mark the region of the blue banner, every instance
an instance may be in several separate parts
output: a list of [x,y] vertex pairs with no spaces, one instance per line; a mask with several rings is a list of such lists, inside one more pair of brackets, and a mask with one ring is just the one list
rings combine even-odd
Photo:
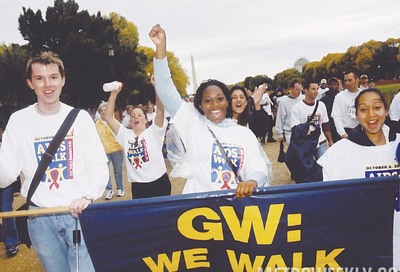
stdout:
[[398,176],[394,177],[321,182],[282,186],[258,188],[253,196],[240,199],[235,198],[233,191],[183,195],[94,204],[85,210],[80,217],[83,233],[96,271],[273,271],[286,271],[290,268],[294,271],[323,271],[326,267],[339,272],[343,268],[369,268],[375,271],[382,267],[388,268],[392,266],[393,215]]

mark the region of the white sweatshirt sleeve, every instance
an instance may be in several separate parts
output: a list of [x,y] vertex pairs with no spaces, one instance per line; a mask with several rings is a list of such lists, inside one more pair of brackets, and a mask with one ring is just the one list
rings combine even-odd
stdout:
[[183,102],[172,80],[170,70],[168,66],[167,57],[161,60],[153,58],[154,69],[155,83],[156,87],[155,88],[158,96],[162,102],[168,113],[173,117],[174,117],[176,113],[182,104]]

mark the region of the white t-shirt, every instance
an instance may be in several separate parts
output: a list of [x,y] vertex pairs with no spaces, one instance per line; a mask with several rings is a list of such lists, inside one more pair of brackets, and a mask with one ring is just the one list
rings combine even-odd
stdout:
[[152,113],[148,113],[146,114],[148,122],[153,122],[154,119],[156,115],[156,112],[150,112]]
[[123,127],[130,128],[130,115],[125,115],[122,120],[121,123],[125,126]]
[[398,94],[396,94],[390,106],[389,115],[391,120],[396,121],[400,120],[400,95]]
[[269,115],[273,116],[272,115],[272,107],[270,107],[274,104],[273,103],[270,98],[268,94],[269,93],[264,93],[262,98],[260,102],[260,105],[264,105],[263,104],[267,103],[267,105],[263,106],[264,111]]
[[329,89],[328,87],[323,88],[325,89],[319,88],[318,89],[317,99],[320,100],[325,94]]
[[[280,98],[279,107],[277,112],[275,128],[279,137],[283,137],[284,130],[285,131],[291,131],[291,114],[293,106],[299,102],[303,99],[304,99],[304,95],[300,94],[297,98],[292,98],[289,96],[285,96]],[[285,139],[288,141],[291,139]]]
[[[311,106],[307,105],[304,101],[301,101],[294,105],[292,109],[291,120],[291,127],[295,127],[294,126],[302,123],[306,123],[313,112],[315,107],[315,104]],[[321,134],[319,138],[319,143],[323,142],[326,138],[322,130],[322,123],[328,123],[329,119],[325,105],[323,102],[319,101],[317,110],[313,119],[315,124],[319,125],[321,132]]]
[[[109,176],[106,155],[93,121],[89,114],[82,109],[54,156],[53,160],[50,164],[32,198],[33,203],[40,207],[54,207],[70,205],[73,199],[88,195],[96,199],[102,195],[107,184]],[[35,104],[14,113],[10,118],[4,134],[0,155],[0,183],[2,187],[13,182],[22,171],[25,177],[21,190],[22,195],[26,197],[30,184],[38,166],[39,161],[56,133],[72,107],[62,103],[59,112],[53,115],[43,116],[37,112]]]
[[128,179],[129,182],[135,182],[148,183],[156,180],[166,173],[166,168],[164,159],[162,149],[167,123],[165,119],[162,129],[154,124],[153,124],[142,133],[140,135],[136,135],[132,129],[128,129],[121,125],[116,138],[124,150]]
[[355,116],[355,100],[358,95],[360,91],[354,93],[350,92],[347,89],[337,94],[334,101],[331,115],[334,120],[337,131],[339,135],[343,135],[345,132],[344,128],[355,128],[359,123]]
[[[332,146],[321,156],[317,162],[323,167],[323,180],[325,181],[372,177],[376,177],[388,175],[399,175],[400,171],[399,163],[395,159],[396,149],[400,141],[400,134],[397,134],[396,140],[392,142],[388,142],[388,127],[384,125],[384,130],[387,140],[387,144],[379,146],[365,146],[359,145],[347,139],[343,139],[339,141]],[[400,268],[400,212],[394,212],[394,237],[393,235],[394,250],[393,254],[394,258],[394,265]]]
[[[204,116],[199,113],[193,106],[187,103],[182,103],[177,113],[174,117],[174,124],[179,133],[186,148],[186,153],[190,171],[190,176],[184,188],[183,193],[188,193],[214,191],[228,189],[234,189],[238,186],[234,176],[227,163],[225,163],[218,146],[216,142],[208,128],[212,130],[221,144],[227,154],[228,158],[232,161],[239,174],[243,180],[248,180],[252,173],[262,171],[268,176],[267,162],[263,160],[258,142],[251,130],[246,127],[238,125],[233,119],[226,119],[222,122],[218,124],[213,123]],[[265,186],[269,184],[258,184],[258,186]]]

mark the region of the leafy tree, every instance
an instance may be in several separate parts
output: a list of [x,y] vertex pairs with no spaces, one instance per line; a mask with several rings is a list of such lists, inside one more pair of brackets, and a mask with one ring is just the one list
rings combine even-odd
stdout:
[[109,14],[109,16],[113,24],[113,28],[117,33],[117,40],[114,44],[114,50],[115,54],[114,59],[115,65],[113,68],[117,79],[124,83],[124,90],[119,96],[117,102],[121,109],[128,104],[143,104],[150,100],[155,101],[155,93],[153,88],[145,71],[146,64],[148,60],[146,56],[139,48],[139,36],[137,27],[131,22],[127,21],[124,17],[113,12]]
[[328,55],[322,59],[325,59],[327,73],[323,76],[327,78],[331,77],[335,77],[339,78],[342,76],[343,72],[343,61],[344,53],[332,53]]
[[[314,72],[318,69],[319,65],[319,62],[313,61],[315,62],[310,62],[306,64],[303,66],[302,77],[305,83],[306,82],[310,82],[314,81],[315,76],[316,72]],[[290,84],[290,81],[289,82]]]
[[239,82],[232,84],[226,85],[229,87],[227,88],[232,88],[234,86],[240,86],[244,87],[244,81],[239,81]]
[[377,53],[376,50],[371,49],[367,47],[364,47],[360,49],[355,60],[355,64],[354,62],[356,69],[357,69],[361,71],[368,71],[374,58]]
[[270,89],[272,88],[272,84],[273,82],[271,78],[270,78],[266,75],[257,75],[253,77],[251,77],[250,82],[250,90],[253,91],[255,87],[257,87],[265,83],[268,85],[268,89]]
[[11,113],[27,104],[31,104],[35,101],[35,97],[33,93],[26,84],[25,70],[25,66],[28,55],[26,50],[22,47],[16,44],[9,45],[1,45],[0,48],[0,126],[4,127]]
[[289,68],[291,69],[287,69],[275,75],[273,82],[273,86],[276,87],[280,86],[285,89],[287,89],[288,88],[291,81],[295,79],[302,80],[301,75],[299,71],[293,68]]
[[[173,52],[168,51],[167,54],[168,64],[170,69],[173,82],[182,97],[186,97],[187,95],[186,88],[188,84],[189,80],[187,76],[185,71],[181,65],[178,58],[174,54]],[[154,74],[153,63],[153,59],[155,56],[155,51],[151,48],[142,46],[140,49],[146,56],[148,61],[145,70],[148,75]]]
[[131,22],[127,21],[125,17],[121,16],[114,12],[110,12],[109,17],[113,24],[113,28],[118,31],[118,39],[120,46],[124,46],[128,49],[133,50],[139,45],[139,35],[137,26]]
[[329,54],[321,59],[320,61],[309,63],[304,66],[302,76],[306,82],[313,81],[317,82],[323,77],[327,78],[333,76],[340,78],[342,78],[345,71],[351,69],[356,69],[363,73],[368,74],[370,78],[377,80],[382,79],[392,79],[400,76],[400,50],[399,52],[400,39],[389,38],[386,42],[382,42],[371,40],[359,46],[352,46],[344,53],[339,53]]
[[[80,11],[77,3],[72,0],[65,1],[55,0],[54,7],[47,7],[46,18],[43,19],[40,10],[35,13],[30,9],[23,8],[23,14],[19,16],[20,31],[24,39],[28,41],[28,48],[32,53],[44,50],[50,50],[58,53],[63,60],[66,68],[66,84],[64,88],[62,99],[71,104],[83,108],[96,107],[100,101],[106,99],[107,95],[102,90],[102,84],[116,79],[123,82],[126,90],[139,89],[144,89],[147,81],[144,69],[146,58],[143,54],[137,51],[138,38],[137,29],[134,25],[127,22],[124,18],[112,13],[111,19],[102,16],[100,12],[95,15],[89,15],[86,10]],[[111,46],[114,50],[114,56],[110,57],[108,53]],[[124,100],[123,94],[118,104],[123,104]]]
[[245,78],[243,86],[244,86],[244,88],[250,89],[250,82],[252,78],[253,77],[249,76]]

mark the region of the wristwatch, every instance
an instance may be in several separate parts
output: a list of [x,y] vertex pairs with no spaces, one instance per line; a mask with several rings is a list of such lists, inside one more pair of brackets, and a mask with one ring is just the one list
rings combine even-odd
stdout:
[[94,201],[93,197],[89,195],[84,195],[86,196],[82,197],[90,201],[91,203],[91,205]]

